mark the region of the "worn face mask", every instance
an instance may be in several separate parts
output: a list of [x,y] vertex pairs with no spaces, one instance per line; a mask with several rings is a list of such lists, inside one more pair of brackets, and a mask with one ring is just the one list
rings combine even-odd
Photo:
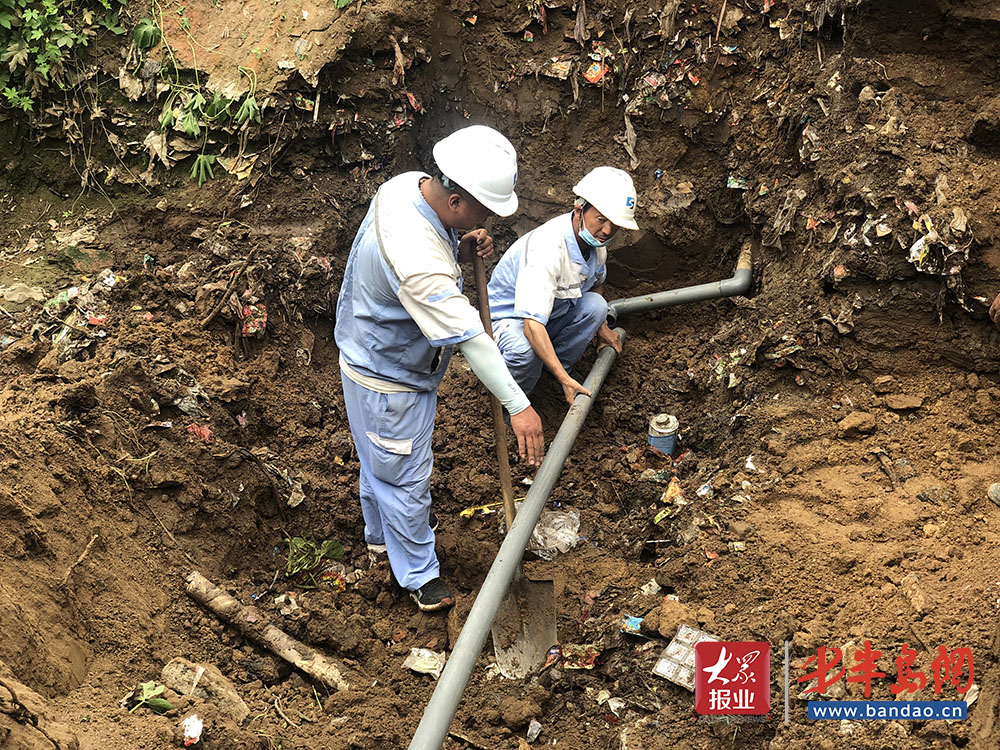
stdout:
[[600,242],[597,238],[593,236],[582,223],[579,232],[579,236],[584,242],[593,247],[598,247],[603,245],[604,243]]
[[614,236],[610,237],[608,240],[603,242],[594,237],[581,222],[579,233],[580,238],[589,245],[593,247],[599,247],[608,245],[613,240]]

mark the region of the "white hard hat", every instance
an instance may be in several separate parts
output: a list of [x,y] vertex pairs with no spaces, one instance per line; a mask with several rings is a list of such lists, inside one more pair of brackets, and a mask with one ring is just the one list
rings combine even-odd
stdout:
[[517,178],[516,151],[510,142],[499,132],[489,127],[474,125],[456,131],[436,144],[433,149],[433,157],[442,174],[460,186],[486,207],[500,216],[509,216],[517,210],[518,200],[514,190]]
[[613,167],[603,166],[592,170],[581,179],[573,188],[574,193],[596,207],[601,214],[618,226],[633,230],[639,229],[634,219],[636,200],[636,193],[632,179],[627,172]]

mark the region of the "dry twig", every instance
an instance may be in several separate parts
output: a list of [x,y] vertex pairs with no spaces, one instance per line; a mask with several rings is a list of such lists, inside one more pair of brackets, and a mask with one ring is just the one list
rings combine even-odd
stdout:
[[80,565],[89,553],[92,547],[99,536],[99,534],[95,533],[87,544],[82,552],[66,571],[59,584],[59,588],[65,587],[74,569]]
[[214,319],[218,314],[232,293],[239,279],[243,274],[253,257],[256,248],[252,247],[243,263],[230,280],[222,297],[213,309],[201,322],[201,327],[206,328]]

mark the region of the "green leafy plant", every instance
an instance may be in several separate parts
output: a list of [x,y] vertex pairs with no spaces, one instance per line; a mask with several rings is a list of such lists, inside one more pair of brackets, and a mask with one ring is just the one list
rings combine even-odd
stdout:
[[137,47],[142,51],[146,51],[156,46],[160,41],[162,37],[162,32],[158,25],[152,20],[148,18],[142,18],[133,30],[132,37]]
[[233,101],[217,93],[204,109],[204,116],[210,121],[214,123],[221,123],[230,116],[229,108]]
[[102,28],[114,34],[125,33],[119,24],[118,13],[125,0],[0,0],[0,82],[1,104],[25,111],[33,111],[39,97],[50,88],[61,90],[70,88],[70,72],[79,52],[89,44]]
[[191,179],[197,181],[199,188],[209,179],[214,179],[214,173],[212,166],[216,160],[216,155],[200,153],[196,158],[191,170],[190,175]]
[[160,697],[165,691],[165,686],[154,681],[151,681],[139,684],[141,695],[133,697],[137,700],[136,704],[129,709],[129,713],[133,713],[140,708],[145,706],[156,713],[161,714],[174,709],[174,706],[167,699]]
[[348,7],[354,0],[335,0],[335,7],[338,9],[342,9]]
[[318,544],[314,540],[301,537],[291,537],[286,536],[285,541],[288,547],[288,553],[285,572],[286,578],[295,579],[298,584],[302,586],[310,585],[316,587],[315,572],[324,560],[339,560],[343,554],[343,546],[334,540],[325,540]]

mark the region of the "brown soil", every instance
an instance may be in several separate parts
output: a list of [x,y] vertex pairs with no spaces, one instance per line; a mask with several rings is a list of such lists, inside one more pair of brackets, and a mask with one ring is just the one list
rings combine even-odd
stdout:
[[[108,321],[53,347],[59,327],[37,302],[3,302],[0,403],[0,548],[5,559],[0,611],[0,683],[19,693],[20,711],[0,689],[0,746],[35,748],[72,745],[109,750],[177,744],[179,720],[194,710],[206,720],[206,748],[393,748],[406,747],[435,683],[400,666],[412,647],[449,650],[502,539],[498,516],[460,518],[462,508],[498,500],[489,412],[481,387],[457,357],[441,389],[433,484],[443,576],[460,597],[451,615],[418,613],[363,547],[354,458],[340,390],[331,319],[348,247],[374,189],[393,173],[427,164],[433,140],[467,122],[490,122],[510,137],[520,152],[520,213],[491,227],[502,250],[523,231],[567,208],[574,180],[598,163],[631,168],[639,191],[641,232],[620,239],[612,251],[610,297],[728,278],[744,240],[757,242],[753,297],[676,308],[621,321],[629,337],[553,494],[553,503],[580,511],[582,541],[567,555],[526,564],[528,577],[555,580],[561,643],[597,645],[601,655],[592,671],[554,666],[520,683],[495,676],[489,642],[452,727],[447,748],[519,748],[532,718],[544,727],[536,743],[571,748],[992,748],[1000,745],[998,640],[1000,512],[985,491],[1000,475],[995,451],[1000,340],[985,311],[1000,286],[998,44],[1000,17],[988,2],[780,2],[763,15],[757,1],[726,5],[741,14],[713,45],[721,2],[681,6],[666,44],[658,17],[627,3],[588,4],[588,32],[612,54],[603,86],[536,73],[555,54],[581,58],[569,5],[548,5],[546,34],[524,5],[376,1],[324,16],[310,34],[338,39],[309,85],[293,73],[261,83],[273,102],[258,141],[263,157],[251,185],[228,178],[194,188],[174,169],[149,194],[115,183],[70,200],[79,177],[60,156],[20,139],[0,178],[0,287],[22,282],[54,293],[96,279],[108,266],[123,277],[106,295]],[[870,641],[884,653],[873,697],[888,700],[902,643],[918,650],[917,667],[928,670],[939,646],[972,648],[980,696],[965,722],[810,722],[793,692],[791,723],[704,723],[693,714],[693,695],[650,674],[665,641],[656,628],[664,595],[675,594],[696,624],[724,639],[772,642],[772,676],[781,674],[781,643],[791,641],[794,680],[815,648]],[[337,694],[315,686],[186,598],[183,581],[192,566],[342,665],[352,689]],[[118,701],[177,656],[219,667],[251,709],[241,725],[207,701],[168,693],[174,712],[128,712]],[[638,477],[665,462],[644,450],[647,417],[662,410],[679,416],[688,455],[675,466],[688,504],[660,526],[652,523],[663,488]],[[346,587],[301,588],[283,579],[285,534],[342,542]],[[200,323],[221,287],[253,248],[256,254],[237,290],[268,305],[267,334],[246,339],[228,307],[204,330]],[[265,28],[269,4],[193,5],[188,14],[219,33],[227,12]],[[559,392],[544,378],[535,399],[551,437],[565,411]],[[924,214],[941,238],[919,269],[908,260],[910,246],[928,231]],[[296,29],[267,37],[275,61],[293,55]],[[620,634],[621,615],[647,616],[650,640]],[[322,105],[317,122],[290,102],[319,88]],[[287,591],[298,591],[299,611],[283,617],[271,601]],[[84,225],[98,236],[73,249],[57,238]],[[405,82],[394,82],[391,33],[406,60]],[[602,690],[626,701],[618,717],[596,699]],[[286,478],[300,483],[305,500],[291,508]],[[120,135],[141,142],[150,122]],[[187,427],[209,425],[209,443]],[[427,110],[414,114],[406,90]],[[784,701],[776,676],[771,703]],[[642,76],[664,73],[655,89]],[[638,592],[652,578],[660,592]]]

